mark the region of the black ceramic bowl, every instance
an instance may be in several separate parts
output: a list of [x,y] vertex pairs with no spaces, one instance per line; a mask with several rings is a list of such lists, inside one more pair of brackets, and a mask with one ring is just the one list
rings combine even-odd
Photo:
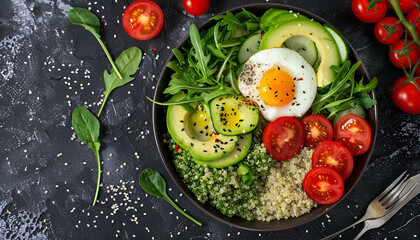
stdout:
[[[367,115],[367,119],[372,129],[372,142],[370,147],[366,153],[356,158],[354,162],[354,169],[351,175],[345,182],[345,187],[343,197],[336,203],[329,205],[321,205],[314,209],[310,212],[299,217],[266,222],[256,220],[250,221],[237,217],[227,217],[209,204],[201,204],[183,182],[181,178],[178,174],[173,163],[171,154],[163,140],[163,135],[167,133],[166,122],[166,109],[165,107],[154,104],[153,109],[153,125],[155,138],[159,151],[161,157],[166,168],[173,180],[185,195],[189,199],[200,209],[212,217],[222,222],[242,229],[260,231],[269,231],[282,230],[295,227],[308,222],[326,213],[348,195],[360,178],[371,156],[376,137],[377,129],[377,110],[376,106],[368,110]],[[265,3],[263,4],[256,4],[241,6],[228,11],[235,13],[244,8],[260,17],[266,10],[272,8],[282,8],[299,12],[321,23],[327,23],[325,20],[305,10],[298,8],[281,4]],[[155,93],[154,100],[161,102],[166,101],[163,91],[168,85],[172,71],[166,67],[161,73]],[[350,60],[354,63],[361,60],[354,49],[350,45]],[[363,63],[357,73],[358,77],[364,76],[366,79],[370,80],[369,76]],[[209,20],[200,27],[200,29],[210,27],[214,22]],[[186,41],[186,37],[177,48],[180,48]],[[175,56],[171,56],[168,61],[172,60]],[[373,92],[371,97],[376,98]],[[224,14],[225,12],[219,13]]]

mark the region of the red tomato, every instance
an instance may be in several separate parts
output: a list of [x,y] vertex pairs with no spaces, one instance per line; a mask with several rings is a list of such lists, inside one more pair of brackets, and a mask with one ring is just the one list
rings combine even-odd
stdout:
[[305,140],[304,145],[312,149],[316,147],[320,143],[324,141],[331,141],[333,138],[333,128],[331,123],[328,119],[321,115],[317,114],[312,114],[314,115],[309,115],[302,119],[302,123],[304,127],[305,131]]
[[[420,16],[420,14],[417,8],[408,13],[410,14],[408,14],[406,17],[406,19],[412,26]],[[417,33],[418,36],[420,32],[420,20],[416,22],[415,29]],[[410,38],[413,39],[413,38],[410,32],[408,31],[407,31]]]
[[[387,31],[384,26],[391,26],[398,21],[398,19],[394,17],[384,17],[376,23],[374,30],[374,34],[377,40],[383,44],[389,45],[394,43],[398,41],[402,36],[404,32],[403,28],[401,23],[396,24],[396,25]],[[388,31],[395,31],[392,33],[388,38]]]
[[309,198],[320,204],[326,205],[334,203],[340,199],[343,194],[344,190],[344,183],[342,178],[338,172],[329,167],[316,167],[309,171],[305,176],[303,183],[303,187],[305,191]]
[[386,13],[387,9],[387,5],[385,0],[382,1],[375,4],[376,8],[371,8],[368,12],[367,7],[369,5],[369,1],[367,0],[353,0],[352,3],[352,10],[355,16],[361,21],[367,23],[373,23],[378,21],[384,17]]
[[183,0],[183,6],[186,11],[190,14],[195,16],[199,16],[204,14],[205,13],[206,13],[209,8],[210,2],[210,0]]
[[155,3],[151,1],[147,0],[137,0],[129,5],[124,12],[122,20],[125,31],[132,37],[141,40],[147,40],[152,38],[156,36],[160,31],[163,25],[164,21],[164,16],[162,11],[160,7]]
[[350,113],[340,118],[335,126],[334,131],[334,137],[335,141],[343,145],[350,151],[353,156],[358,156],[366,152],[370,145],[372,136],[371,129],[368,123],[364,119],[357,115]]
[[[392,87],[391,96],[394,103],[398,108],[407,113],[414,114],[420,114],[420,90],[411,82],[404,83],[403,85],[399,86],[401,84],[406,80],[406,77],[399,77],[394,83]],[[416,79],[417,86],[420,86],[420,79]]]
[[273,121],[268,124],[263,131],[263,135],[262,139],[268,153],[272,155],[275,160],[282,161],[288,160],[301,151],[304,141],[304,130],[303,126],[300,121],[293,117],[280,117]]
[[[416,9],[416,7],[415,3],[420,4],[420,0],[398,0],[399,5],[401,10],[404,14],[408,13],[414,9]],[[388,6],[392,9],[393,9],[392,5],[388,2]]]
[[353,159],[352,155],[348,149],[342,145],[336,142],[332,141],[327,141],[319,144],[315,149],[312,155],[312,168],[323,166],[330,167],[337,171],[345,181],[349,177],[353,169]]
[[[395,43],[390,47],[389,54],[389,58],[393,65],[399,68],[409,68],[413,66],[417,61],[419,57],[419,52],[417,46],[414,42],[410,40],[406,40],[406,44],[408,51],[409,49],[408,53],[404,54],[400,51],[403,49],[405,39],[401,39]],[[408,55],[408,59],[407,57],[406,55]]]

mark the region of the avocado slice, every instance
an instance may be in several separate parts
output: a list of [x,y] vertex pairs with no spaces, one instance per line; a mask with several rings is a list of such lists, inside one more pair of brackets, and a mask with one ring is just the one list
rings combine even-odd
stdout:
[[288,12],[284,12],[277,15],[271,19],[267,25],[270,28],[274,26],[283,22],[301,18],[310,20],[306,16],[295,12],[290,11]]
[[283,9],[282,9],[273,8],[266,11],[261,18],[260,23],[260,28],[263,29],[267,28],[269,27],[269,23],[271,20],[271,19],[280,14],[289,12],[289,10]]
[[[171,136],[174,140],[181,148],[190,152],[191,156],[195,159],[203,161],[213,161],[221,158],[227,155],[235,149],[238,138],[237,136],[226,136],[216,133],[212,126],[211,119],[207,112],[207,107],[196,103],[191,105],[196,111],[195,113],[188,113],[182,105],[173,105],[168,107],[166,120],[168,131]],[[180,98],[180,94],[173,97],[176,98]]]
[[213,126],[215,130],[219,133],[230,136],[242,134],[247,133],[253,131],[257,127],[259,120],[259,112],[258,107],[250,103],[250,101],[245,98],[241,95],[224,95],[214,99],[210,103],[210,109]]
[[235,164],[239,162],[245,158],[251,146],[252,138],[252,133],[247,133],[249,134],[240,135],[238,136],[238,140],[236,144],[236,148],[228,155],[218,160],[210,162],[201,161],[195,160],[196,163],[202,165],[207,165],[207,167],[214,168],[222,168],[230,166]]
[[323,87],[335,80],[335,72],[329,67],[332,65],[340,66],[340,54],[336,43],[334,39],[331,35],[320,23],[302,18],[292,20],[283,22],[271,28],[263,37],[260,46],[260,50],[279,47],[289,38],[293,36],[303,36],[314,42],[322,58],[317,71],[317,83],[318,87]]

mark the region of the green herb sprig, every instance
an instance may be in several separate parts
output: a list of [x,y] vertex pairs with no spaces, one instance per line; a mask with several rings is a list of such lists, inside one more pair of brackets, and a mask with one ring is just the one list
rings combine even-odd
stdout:
[[96,156],[97,164],[97,185],[94,199],[92,205],[95,206],[98,196],[100,187],[101,177],[101,165],[99,151],[101,145],[99,141],[100,125],[98,119],[87,109],[80,106],[75,108],[72,115],[72,125],[79,139],[83,142],[87,143],[91,147],[94,152]]
[[372,79],[369,83],[363,85],[363,77],[358,83],[355,79],[355,74],[361,63],[360,61],[356,63],[350,68],[351,64],[348,59],[341,67],[334,66],[332,67],[337,73],[335,80],[329,85],[319,90],[312,105],[312,114],[315,114],[325,110],[329,112],[328,118],[335,116],[338,112],[347,110],[355,106],[360,105],[366,109],[370,108],[376,104],[376,100],[371,98],[368,93],[372,91],[376,88],[378,81],[376,77]]
[[185,212],[180,208],[171,200],[167,194],[166,189],[166,183],[164,179],[160,174],[160,173],[153,169],[149,168],[147,168],[140,173],[139,178],[139,183],[143,190],[149,194],[153,195],[157,197],[165,200],[168,202],[176,209],[185,216],[195,223],[200,226],[202,226],[202,223],[192,217]]

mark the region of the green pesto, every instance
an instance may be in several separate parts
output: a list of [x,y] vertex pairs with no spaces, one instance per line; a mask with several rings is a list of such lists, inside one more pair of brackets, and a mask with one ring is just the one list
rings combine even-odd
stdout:
[[203,204],[207,202],[211,204],[225,215],[231,217],[235,215],[250,220],[255,219],[255,210],[259,203],[259,195],[263,192],[268,171],[274,161],[265,151],[261,151],[262,141],[260,131],[254,135],[252,146],[247,156],[241,163],[249,167],[253,177],[252,184],[248,186],[243,183],[240,175],[237,174],[238,165],[234,165],[223,169],[209,168],[197,164],[187,151],[183,151],[180,155],[173,150],[176,144],[171,138],[167,143],[174,156],[173,161],[178,172],[187,186],[194,194],[197,198]]

